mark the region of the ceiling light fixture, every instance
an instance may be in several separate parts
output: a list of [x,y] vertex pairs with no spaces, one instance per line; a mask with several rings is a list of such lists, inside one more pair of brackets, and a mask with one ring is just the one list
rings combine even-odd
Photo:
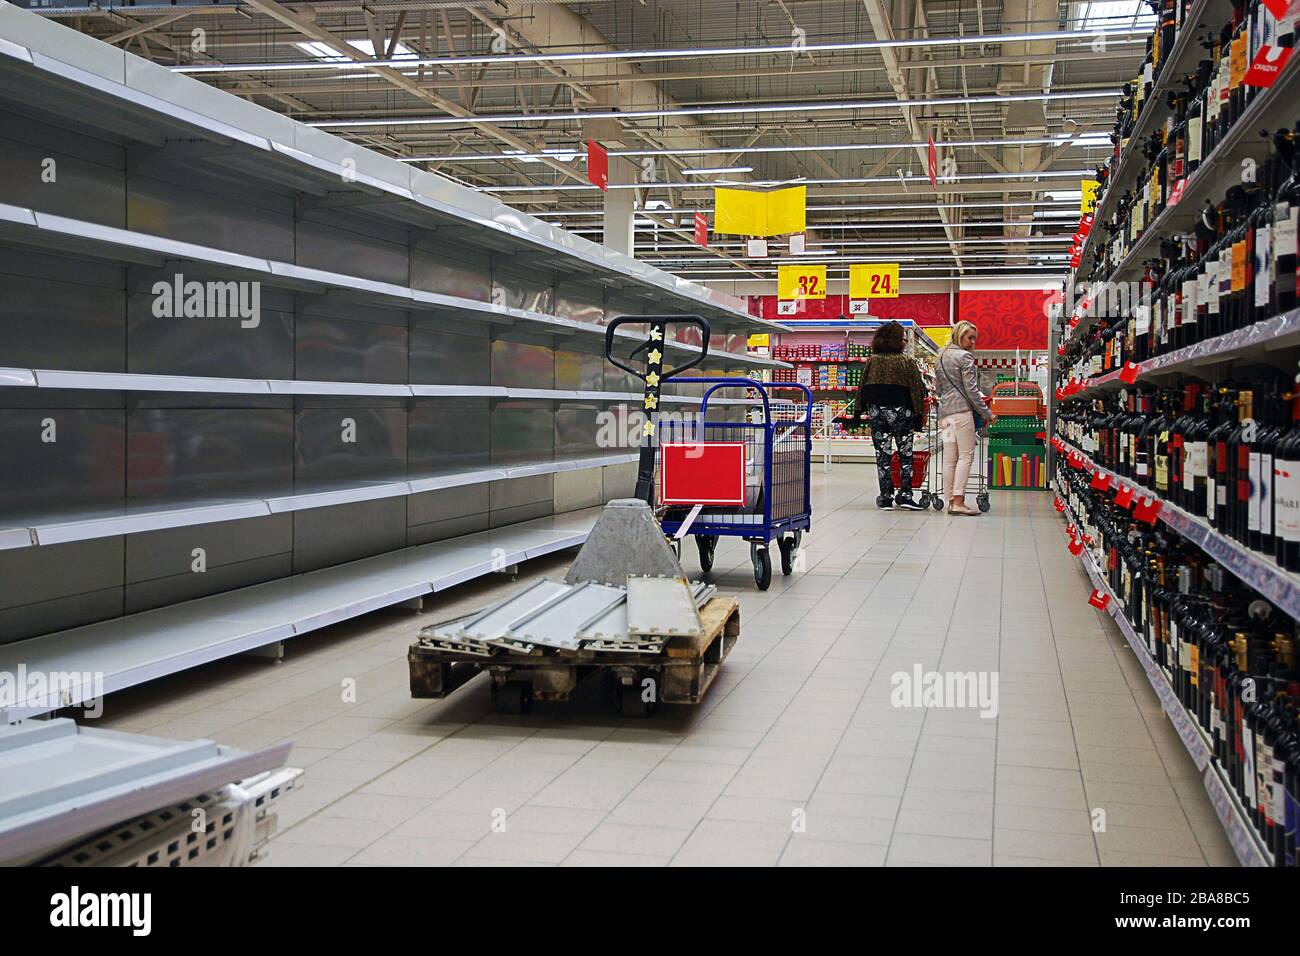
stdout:
[[917,108],[1022,102],[1051,102],[1118,97],[1121,91],[1112,87],[1061,92],[948,97],[800,103],[750,104],[731,106],[693,106],[655,109],[520,113],[470,117],[440,116],[374,118],[367,117],[314,121],[304,124],[319,129],[356,129],[376,127],[515,124],[579,122],[595,119],[630,119],[733,114],[840,111]]
[[[682,174],[690,176],[699,175],[746,173],[754,171],[752,166],[728,166],[724,167],[717,167],[686,169],[681,170]],[[655,183],[644,184],[646,186],[656,186],[661,184]],[[688,185],[686,184],[674,184],[678,185]],[[610,184],[614,186],[619,184]]]
[[938,37],[822,43],[791,44],[763,47],[710,47],[691,49],[628,50],[592,50],[564,53],[553,52],[406,58],[387,58],[364,63],[280,62],[232,64],[187,64],[170,67],[173,72],[192,74],[217,73],[241,73],[399,68],[425,66],[463,67],[496,64],[544,63],[610,60],[635,60],[815,53],[881,49],[925,48],[1049,41],[1110,42],[1139,42],[1150,34],[1150,29],[1122,28],[1114,30],[1063,30],[1035,33],[971,35],[959,37]]

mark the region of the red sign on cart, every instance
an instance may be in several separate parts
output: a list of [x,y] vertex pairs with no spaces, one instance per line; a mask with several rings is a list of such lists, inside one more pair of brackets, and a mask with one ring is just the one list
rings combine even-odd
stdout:
[[746,478],[745,446],[743,442],[710,442],[706,443],[666,443],[661,446],[661,503],[675,505],[743,506],[745,502]]

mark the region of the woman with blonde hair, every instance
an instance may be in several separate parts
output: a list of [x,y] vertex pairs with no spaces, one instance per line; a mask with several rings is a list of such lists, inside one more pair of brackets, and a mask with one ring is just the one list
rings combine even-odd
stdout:
[[962,320],[955,325],[950,341],[940,352],[936,370],[937,410],[943,453],[943,486],[949,498],[948,514],[977,516],[981,513],[965,503],[965,492],[975,453],[977,432],[996,419],[979,390],[977,372],[972,351],[977,342],[978,330],[972,322]]

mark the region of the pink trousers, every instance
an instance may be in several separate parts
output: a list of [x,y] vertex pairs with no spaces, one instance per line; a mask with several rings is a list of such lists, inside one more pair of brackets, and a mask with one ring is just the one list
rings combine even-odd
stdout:
[[965,412],[941,418],[938,423],[941,437],[943,460],[943,489],[949,501],[955,496],[965,494],[976,448],[976,438],[974,418],[971,413]]

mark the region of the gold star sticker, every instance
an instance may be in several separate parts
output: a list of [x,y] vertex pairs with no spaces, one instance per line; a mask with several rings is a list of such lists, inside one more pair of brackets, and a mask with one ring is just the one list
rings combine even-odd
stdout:
[[663,336],[662,330],[652,327],[649,334],[650,341],[657,341],[662,340]]
[[650,395],[645,397],[644,407],[649,410],[653,410],[657,408],[658,400],[658,396]]
[[649,352],[647,357],[649,362],[656,365],[660,364],[662,360],[662,353],[656,348]]
[[655,422],[647,420],[644,424],[643,429],[643,433],[648,436],[653,435],[655,430]]
[[658,373],[654,372],[649,372],[646,377],[646,384],[652,387],[658,386],[660,381],[660,377]]

